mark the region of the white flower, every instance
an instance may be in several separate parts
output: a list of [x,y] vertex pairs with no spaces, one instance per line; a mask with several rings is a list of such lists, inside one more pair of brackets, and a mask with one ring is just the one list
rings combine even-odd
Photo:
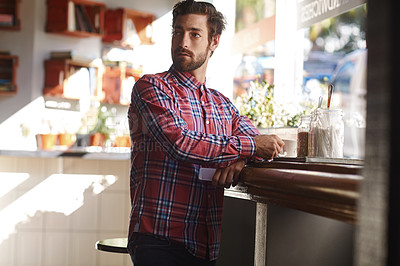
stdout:
[[268,84],[265,80],[261,83],[258,81],[251,81],[248,95],[242,96],[238,96],[234,101],[234,103],[239,110],[240,114],[248,117],[256,127],[263,128],[274,127],[297,126],[301,115],[305,112],[303,111],[294,115],[287,111],[282,104],[277,104],[273,97],[274,91],[274,84]]

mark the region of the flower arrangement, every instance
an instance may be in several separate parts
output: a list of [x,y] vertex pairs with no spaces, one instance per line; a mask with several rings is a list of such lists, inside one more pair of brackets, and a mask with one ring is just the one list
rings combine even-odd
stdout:
[[241,115],[247,116],[254,125],[259,128],[278,127],[297,127],[300,121],[300,118],[304,111],[294,115],[290,115],[290,113],[286,111],[282,105],[277,103],[274,99],[274,84],[268,84],[265,80],[261,81],[251,81],[248,95],[244,96],[238,96],[234,102],[238,109]]

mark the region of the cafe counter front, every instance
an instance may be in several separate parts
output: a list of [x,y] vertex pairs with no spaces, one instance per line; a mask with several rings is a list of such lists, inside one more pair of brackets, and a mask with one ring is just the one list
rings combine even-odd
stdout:
[[[348,232],[352,231],[357,223],[357,203],[359,196],[359,187],[362,180],[363,161],[355,159],[304,158],[286,158],[276,158],[272,161],[254,163],[247,165],[241,174],[241,183],[239,187],[226,190],[225,194],[236,197],[242,197],[256,202],[256,216],[254,265],[265,265],[267,261],[267,243],[271,243],[267,236],[267,231],[269,219],[276,223],[276,219],[271,214],[269,207],[278,208],[296,210],[319,217],[321,224],[328,222],[327,230],[331,230],[338,225]],[[281,219],[289,218],[290,216],[281,215]],[[302,235],[297,232],[292,236]],[[302,230],[300,225],[296,230]],[[286,222],[281,220],[282,226]],[[336,225],[330,222],[337,221]]]

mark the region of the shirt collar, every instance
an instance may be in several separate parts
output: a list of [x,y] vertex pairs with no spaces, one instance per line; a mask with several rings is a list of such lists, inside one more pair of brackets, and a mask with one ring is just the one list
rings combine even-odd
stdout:
[[203,84],[199,82],[194,76],[187,72],[182,72],[175,69],[173,65],[172,65],[169,70],[178,80],[181,83],[187,87],[193,90],[195,90],[199,88],[203,85],[204,85],[205,88],[205,83]]

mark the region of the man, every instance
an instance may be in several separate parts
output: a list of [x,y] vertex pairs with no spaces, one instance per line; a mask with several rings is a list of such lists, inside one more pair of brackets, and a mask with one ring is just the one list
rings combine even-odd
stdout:
[[[173,64],[167,72],[151,75],[146,75],[137,81],[133,89],[131,103],[128,114],[132,141],[131,168],[131,195],[132,207],[129,231],[128,247],[134,266],[167,265],[216,265],[220,243],[224,187],[236,185],[240,173],[246,162],[257,157],[270,159],[279,154],[284,143],[276,136],[261,135],[246,117],[241,117],[230,100],[217,91],[206,87],[206,70],[209,59],[218,46],[221,34],[225,27],[225,18],[210,3],[188,0],[177,3],[173,10],[173,31],[171,52]],[[199,172],[201,168],[217,168],[211,182],[199,180]]]

